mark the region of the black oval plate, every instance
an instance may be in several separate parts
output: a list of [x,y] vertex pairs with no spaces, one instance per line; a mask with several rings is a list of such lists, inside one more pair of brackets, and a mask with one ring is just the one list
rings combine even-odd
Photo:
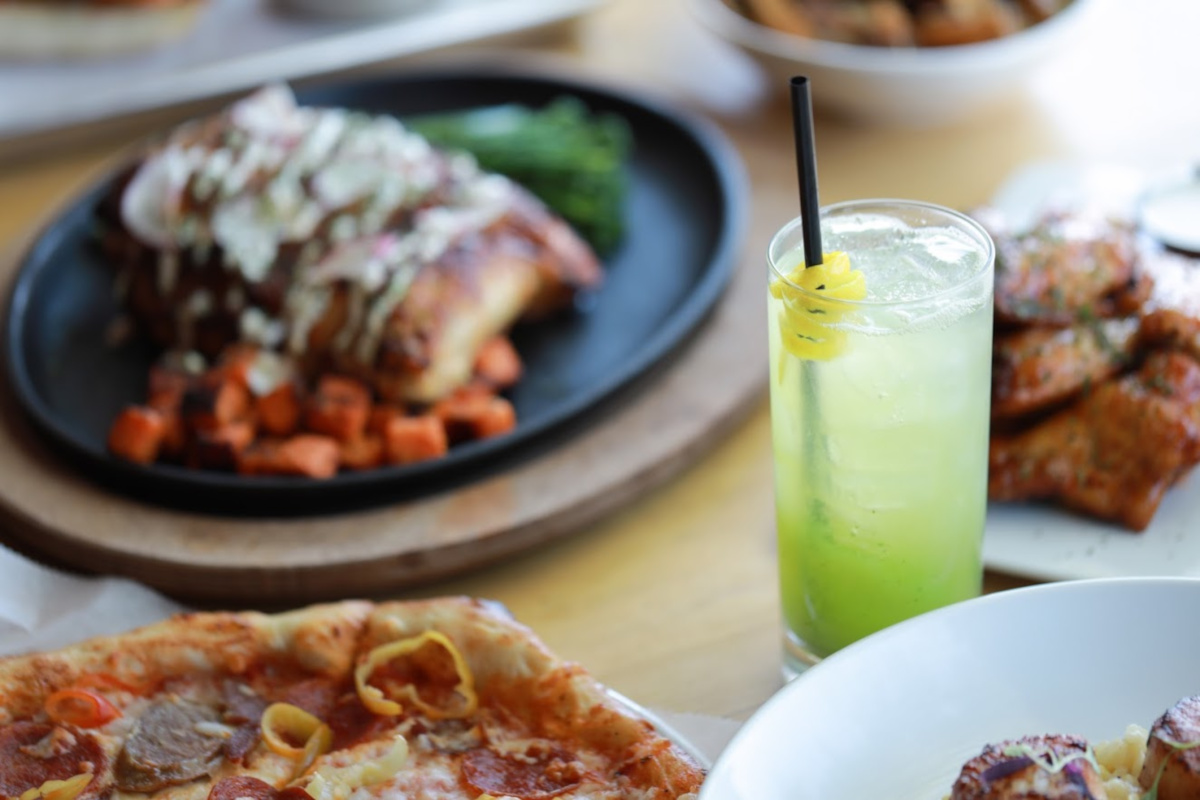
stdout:
[[586,85],[489,69],[431,73],[322,86],[297,92],[301,103],[345,107],[403,116],[513,102],[539,107],[566,93],[578,97],[593,110],[617,113],[629,122],[634,140],[626,213],[627,235],[619,250],[606,259],[606,283],[577,310],[552,321],[517,328],[512,337],[527,366],[524,378],[509,394],[518,414],[518,427],[508,435],[458,446],[439,460],[337,476],[325,481],[278,477],[251,477],[165,465],[139,466],[112,457],[106,450],[107,428],[125,405],[143,400],[145,377],[155,351],[142,340],[115,347],[105,344],[104,331],[120,310],[112,295],[112,272],[90,245],[94,209],[113,181],[111,177],[86,192],[50,224],[26,254],[9,301],[6,348],[8,377],[20,404],[41,431],[91,478],[118,490],[160,503],[219,513],[282,515],[342,510],[353,505],[391,501],[453,487],[560,439],[568,422],[585,423],[587,415],[670,354],[697,327],[722,293],[735,263],[745,216],[745,178],[736,152],[713,125],[650,101]]

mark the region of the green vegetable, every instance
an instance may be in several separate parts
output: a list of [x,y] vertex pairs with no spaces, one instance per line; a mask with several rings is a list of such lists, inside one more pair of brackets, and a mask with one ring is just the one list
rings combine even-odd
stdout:
[[414,118],[406,122],[407,126],[441,148],[465,151],[474,156],[482,168],[505,175],[527,188],[566,220],[601,254],[609,252],[620,242],[624,232],[623,207],[628,185],[624,167],[633,141],[626,121],[611,114],[592,114],[579,99],[563,96],[542,109],[508,105]]

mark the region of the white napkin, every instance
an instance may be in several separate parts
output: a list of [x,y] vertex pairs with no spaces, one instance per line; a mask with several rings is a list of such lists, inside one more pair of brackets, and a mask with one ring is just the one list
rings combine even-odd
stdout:
[[83,577],[71,575],[39,565],[0,544],[0,654],[12,654],[37,650],[54,649],[90,637],[117,633],[160,620],[185,608],[141,585],[126,579]]

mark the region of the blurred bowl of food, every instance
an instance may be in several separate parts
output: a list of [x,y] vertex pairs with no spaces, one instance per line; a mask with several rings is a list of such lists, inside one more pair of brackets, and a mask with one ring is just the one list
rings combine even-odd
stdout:
[[816,105],[863,123],[924,129],[958,122],[994,105],[1015,93],[1038,66],[1071,44],[1092,0],[785,0],[691,0],[691,10],[702,25],[754,57],[782,87],[791,75],[807,75],[812,81]]

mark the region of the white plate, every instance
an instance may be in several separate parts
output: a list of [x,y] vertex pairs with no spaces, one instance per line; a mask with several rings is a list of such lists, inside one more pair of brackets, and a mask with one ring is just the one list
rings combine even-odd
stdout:
[[286,15],[267,0],[212,0],[195,29],[181,40],[149,53],[99,60],[38,64],[0,63],[0,140],[32,140],[41,132],[238,91],[270,81],[306,77],[350,69],[545,26],[576,17],[598,6],[602,0],[424,0],[400,16],[362,20],[304,18]]
[[[1200,477],[1195,473],[1170,489],[1147,531],[1137,533],[1047,505],[1021,504],[990,504],[984,544],[984,561],[989,568],[1015,574],[1048,580],[1128,576],[1200,576]],[[1134,168],[1114,166],[1098,167],[1067,163],[1048,163],[1030,166],[1014,175],[996,194],[992,203],[1019,224],[1032,221],[1038,211],[1049,206],[1070,207],[1086,201],[1089,206],[1129,217],[1134,214],[1137,201],[1150,186],[1173,180],[1173,175],[1149,175]]]
[[927,614],[876,634],[832,656],[775,695],[743,727],[717,761],[701,791],[700,800],[857,800],[874,797],[896,800],[941,800],[950,788],[963,762],[979,752],[984,744],[1028,734],[1074,733],[1094,742],[1119,738],[1131,722],[1148,728],[1161,713],[1184,696],[1200,693],[1200,638],[1178,622],[1200,612],[1200,579],[1118,579],[1053,584],[991,595]]

